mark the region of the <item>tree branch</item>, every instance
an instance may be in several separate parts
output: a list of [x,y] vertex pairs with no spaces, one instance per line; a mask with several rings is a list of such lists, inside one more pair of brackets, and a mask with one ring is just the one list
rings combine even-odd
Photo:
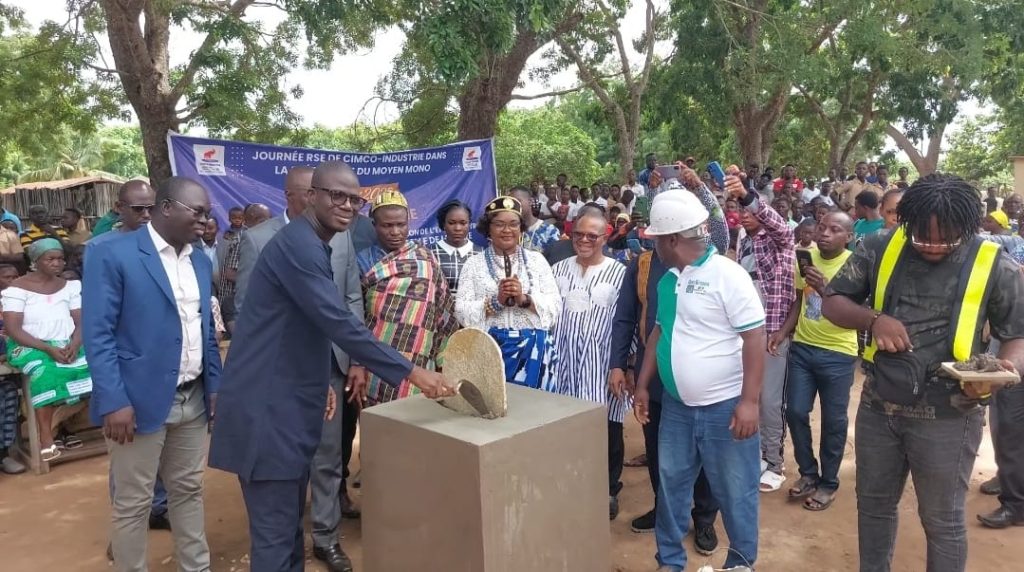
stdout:
[[899,130],[891,124],[886,124],[885,129],[886,134],[906,153],[919,172],[923,171],[926,162],[914,144]]
[[[214,47],[220,38],[211,33],[206,36],[201,44],[193,53],[189,62],[178,81],[173,88],[171,93],[172,101],[178,101],[182,96],[194,79],[203,59],[203,55]],[[240,18],[248,7],[257,0],[235,0],[225,13],[225,18]]]

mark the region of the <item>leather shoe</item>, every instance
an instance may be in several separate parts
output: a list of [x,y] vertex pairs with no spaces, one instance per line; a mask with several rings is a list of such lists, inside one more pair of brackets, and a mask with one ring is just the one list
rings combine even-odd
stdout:
[[1016,518],[1010,510],[1002,505],[990,513],[977,515],[978,519],[984,526],[995,529],[1001,529],[1013,526],[1024,526],[1024,518]]
[[998,475],[986,481],[980,485],[979,489],[982,494],[991,495],[1001,495],[1001,484]]
[[361,519],[361,512],[355,505],[355,504],[347,492],[341,494],[340,500],[341,514],[343,518],[350,519]]
[[149,530],[171,530],[171,524],[167,515],[165,514],[158,515],[150,514],[149,521]]
[[318,547],[314,547],[313,554],[316,559],[324,562],[327,566],[329,572],[352,572],[353,568],[350,560],[341,548],[339,544],[334,545],[326,548]]

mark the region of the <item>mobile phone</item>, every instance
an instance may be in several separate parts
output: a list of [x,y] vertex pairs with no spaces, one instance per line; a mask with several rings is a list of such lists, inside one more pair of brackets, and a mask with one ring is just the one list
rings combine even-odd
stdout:
[[801,278],[805,276],[807,267],[813,266],[812,257],[810,251],[803,249],[797,249],[795,252],[799,270]]
[[715,179],[719,189],[724,190],[725,184],[724,180],[725,174],[720,164],[716,161],[712,161],[707,165],[707,170],[712,176]]
[[655,169],[664,181],[675,179],[678,180],[680,175],[680,168],[676,165],[658,165]]

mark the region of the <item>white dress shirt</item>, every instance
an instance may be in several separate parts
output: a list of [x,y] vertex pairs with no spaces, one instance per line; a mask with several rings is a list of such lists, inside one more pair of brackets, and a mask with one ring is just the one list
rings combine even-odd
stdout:
[[176,303],[180,321],[180,328],[182,335],[181,355],[177,382],[179,386],[200,376],[203,370],[203,343],[199,285],[191,260],[192,246],[187,244],[182,249],[180,254],[159,235],[152,225],[146,225],[169,281]]

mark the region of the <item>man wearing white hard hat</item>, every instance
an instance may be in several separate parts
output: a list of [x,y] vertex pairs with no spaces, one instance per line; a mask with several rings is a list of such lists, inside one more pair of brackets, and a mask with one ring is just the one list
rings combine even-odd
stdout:
[[[657,350],[646,354],[639,374],[634,407],[639,422],[649,422],[649,383],[657,370],[664,387],[659,444],[660,468],[656,523],[658,572],[682,572],[688,560],[681,541],[687,535],[694,482],[703,467],[715,498],[719,503],[731,546],[724,567],[739,570],[751,569],[756,559],[758,543],[758,494],[760,451],[758,428],[760,391],[765,355],[764,309],[748,273],[734,262],[719,254],[710,243],[707,222],[709,213],[691,192],[667,191],[654,198],[647,235],[654,239],[656,251],[669,270],[658,284],[659,317],[647,345]],[[741,180],[733,176],[726,178],[727,189],[742,184]]]

